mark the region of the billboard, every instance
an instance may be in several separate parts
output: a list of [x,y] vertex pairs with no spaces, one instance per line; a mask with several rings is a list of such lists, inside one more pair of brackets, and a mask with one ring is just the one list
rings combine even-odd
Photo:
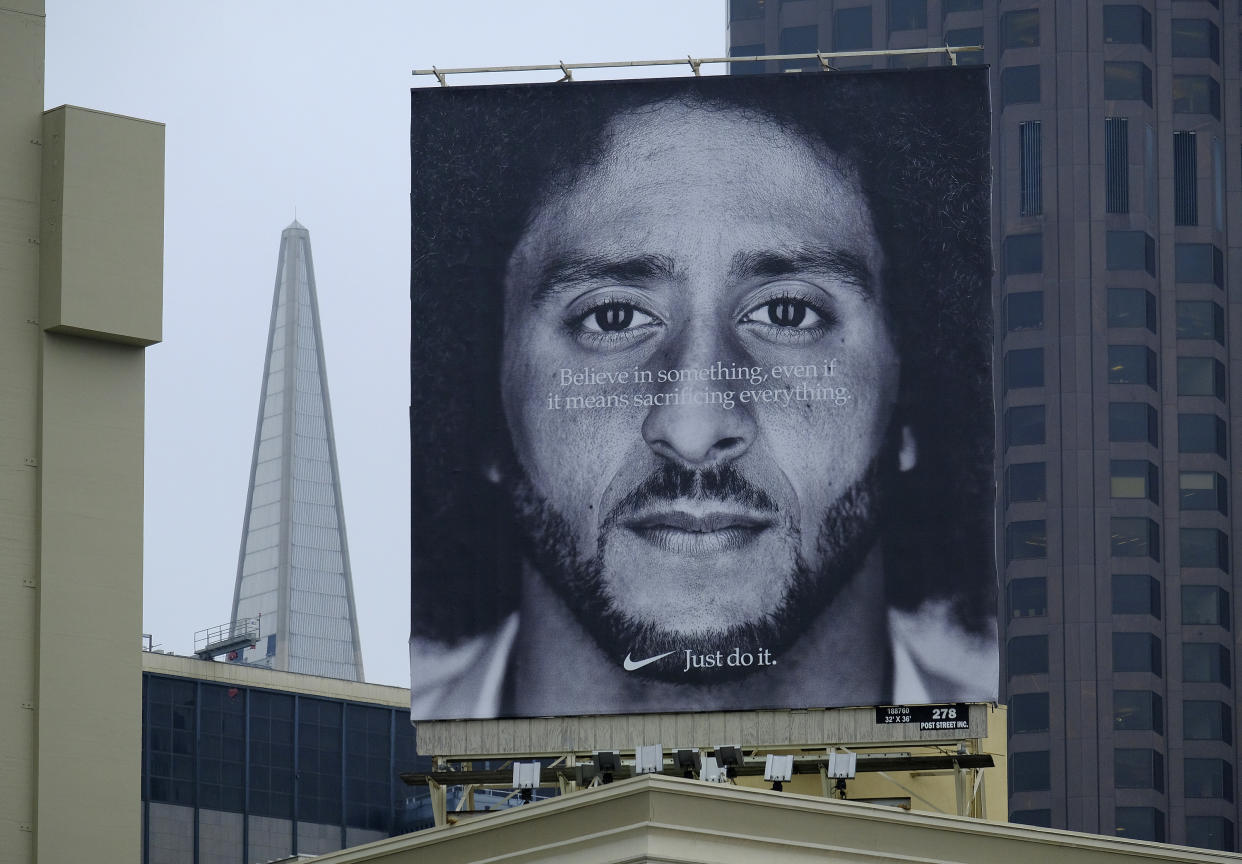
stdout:
[[412,718],[418,720],[946,703],[996,700],[998,663],[995,610],[989,111],[986,69],[946,69],[439,88],[412,90],[411,446],[412,450]]

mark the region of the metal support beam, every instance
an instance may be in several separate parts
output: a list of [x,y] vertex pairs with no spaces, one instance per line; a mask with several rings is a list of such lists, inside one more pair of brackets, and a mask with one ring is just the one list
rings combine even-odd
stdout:
[[704,64],[777,61],[818,60],[824,70],[833,70],[829,60],[888,56],[946,54],[952,65],[957,65],[957,54],[982,51],[983,46],[942,46],[944,47],[788,54],[776,54],[735,57],[682,58],[670,59],[566,63],[502,66],[461,67],[442,70],[434,66],[428,69],[413,69],[412,76],[434,76],[441,86],[448,86],[447,75],[483,73],[561,72],[560,82],[573,82],[572,70],[689,65],[696,76],[700,75],[700,67]]

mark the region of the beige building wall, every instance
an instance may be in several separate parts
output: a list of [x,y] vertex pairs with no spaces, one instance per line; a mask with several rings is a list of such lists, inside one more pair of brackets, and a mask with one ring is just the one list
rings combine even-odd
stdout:
[[0,862],[137,861],[140,857],[140,664],[134,647],[141,630],[144,362],[142,347],[161,338],[164,131],[162,125],[74,108],[43,112],[44,10],[43,0],[0,0],[0,655],[5,658],[0,705]]

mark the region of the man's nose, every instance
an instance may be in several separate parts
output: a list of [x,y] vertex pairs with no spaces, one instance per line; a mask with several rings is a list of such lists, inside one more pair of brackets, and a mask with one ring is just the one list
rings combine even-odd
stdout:
[[[680,396],[680,404],[657,405],[649,410],[642,427],[643,437],[653,452],[675,464],[692,469],[708,468],[737,459],[749,449],[756,433],[756,423],[750,407],[740,402],[737,384],[746,386],[744,381],[711,380],[677,384],[668,393],[669,397]],[[686,357],[675,369],[713,369],[719,359],[718,355],[709,359],[701,356],[695,360]],[[724,368],[731,368],[732,364],[725,359]]]

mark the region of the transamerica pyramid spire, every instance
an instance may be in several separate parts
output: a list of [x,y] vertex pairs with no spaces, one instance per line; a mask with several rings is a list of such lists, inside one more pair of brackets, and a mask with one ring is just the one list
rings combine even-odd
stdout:
[[235,588],[232,620],[259,618],[259,642],[231,659],[286,671],[360,681],[364,678],[330,407],[309,233],[296,219],[282,232],[265,366]]

